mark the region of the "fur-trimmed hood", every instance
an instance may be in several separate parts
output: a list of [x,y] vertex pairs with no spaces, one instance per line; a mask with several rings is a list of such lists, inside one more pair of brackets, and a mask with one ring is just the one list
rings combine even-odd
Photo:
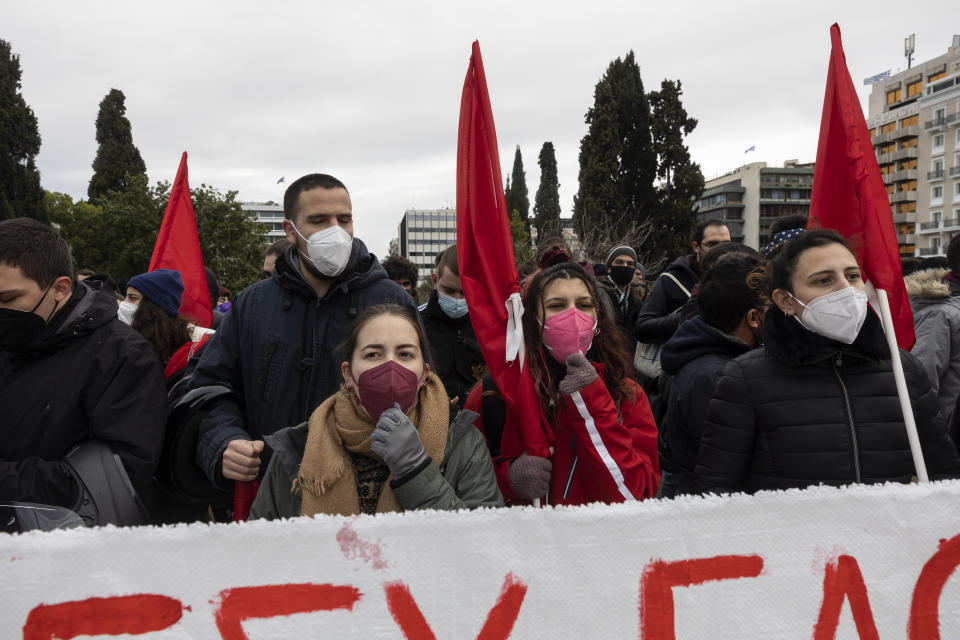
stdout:
[[949,285],[943,279],[950,271],[946,269],[933,268],[918,271],[906,276],[904,280],[908,294],[911,300],[920,299],[942,299],[949,298],[951,294]]

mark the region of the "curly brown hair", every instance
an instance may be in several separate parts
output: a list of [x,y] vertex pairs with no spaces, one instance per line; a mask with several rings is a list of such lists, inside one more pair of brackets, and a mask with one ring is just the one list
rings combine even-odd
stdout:
[[580,265],[568,262],[555,265],[536,273],[529,282],[523,300],[525,312],[522,320],[528,361],[540,402],[547,418],[553,418],[553,407],[562,406],[558,385],[565,372],[565,367],[548,355],[543,347],[542,330],[539,318],[543,311],[543,292],[549,284],[558,279],[579,279],[584,283],[594,303],[597,315],[597,331],[587,355],[588,359],[604,366],[603,379],[618,409],[625,398],[632,401],[635,397],[635,386],[628,384],[626,378],[636,378],[628,352],[628,346],[619,329],[602,303],[595,280]]
[[172,316],[144,296],[140,301],[134,314],[131,326],[141,334],[151,346],[161,361],[165,365],[176,351],[185,344],[191,341],[191,336],[185,319],[180,316]]

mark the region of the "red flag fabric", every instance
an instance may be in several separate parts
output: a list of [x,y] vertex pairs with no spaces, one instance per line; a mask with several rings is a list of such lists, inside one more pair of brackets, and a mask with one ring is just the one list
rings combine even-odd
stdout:
[[889,299],[897,341],[901,348],[910,349],[915,341],[913,317],[904,283],[889,199],[875,155],[857,94],[847,68],[838,24],[831,26],[832,49],[829,66],[811,200],[809,224],[811,228],[831,228],[843,235],[854,251],[866,281],[874,309],[880,311],[871,288],[885,290]]
[[193,208],[188,180],[187,154],[184,150],[165,211],[162,223],[150,262],[149,271],[161,268],[172,269],[180,272],[184,285],[184,291],[180,313],[200,326],[209,327],[212,320],[212,307],[198,234],[195,213]]
[[[543,418],[528,366],[519,359],[507,362],[508,301],[513,294],[519,294],[519,285],[502,182],[495,130],[478,41],[474,41],[462,95],[458,141],[457,172],[457,229],[458,265],[471,320],[487,365],[517,425],[522,442],[511,442],[517,435],[516,430],[505,430],[501,451],[517,456],[524,450],[531,455],[550,457],[551,436]],[[516,450],[512,445],[522,445],[522,450]]]

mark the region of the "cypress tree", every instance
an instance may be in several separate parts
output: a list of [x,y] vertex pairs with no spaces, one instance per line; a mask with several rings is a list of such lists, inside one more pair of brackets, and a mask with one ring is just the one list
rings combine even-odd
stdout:
[[11,44],[0,39],[0,220],[18,217],[27,217],[47,222],[44,192],[40,185],[40,177],[34,160],[39,151],[41,142],[36,118],[32,110],[26,103],[21,93],[21,72],[19,56],[12,54]]
[[520,220],[524,222],[525,229],[529,232],[530,225],[529,216],[530,203],[526,184],[520,147],[518,145],[516,149],[512,174],[511,198],[510,211],[516,210],[519,214]]
[[579,189],[574,201],[574,222],[578,236],[585,237],[587,229],[601,225],[604,220],[615,220],[623,213],[625,204],[620,197],[619,186],[619,174],[620,170],[618,129],[616,107],[610,82],[603,80],[596,85],[594,106],[587,113],[586,120],[589,127],[588,132],[581,141],[580,156]]
[[93,164],[94,174],[91,179],[88,189],[88,197],[91,201],[104,196],[110,191],[123,192],[127,187],[132,177],[146,174],[145,164],[137,148],[133,143],[131,125],[125,114],[125,97],[122,91],[112,88],[101,102],[96,122],[96,139],[99,145]]
[[534,223],[541,239],[550,236],[559,235],[561,230],[560,220],[561,210],[559,199],[559,188],[557,166],[553,144],[548,141],[543,144],[539,155],[538,162],[541,172],[540,182],[535,196],[534,211]]

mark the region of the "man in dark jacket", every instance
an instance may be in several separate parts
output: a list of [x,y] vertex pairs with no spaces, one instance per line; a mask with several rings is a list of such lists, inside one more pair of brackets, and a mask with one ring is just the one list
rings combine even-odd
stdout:
[[447,394],[461,409],[471,388],[482,380],[487,371],[482,353],[471,323],[459,275],[456,243],[438,254],[436,271],[432,276],[433,288],[429,301],[419,308],[432,355],[435,372],[444,384]]
[[762,295],[748,286],[747,278],[762,262],[756,257],[738,254],[724,256],[706,274],[700,283],[698,296],[699,316],[683,322],[673,336],[662,348],[662,365],[665,373],[672,377],[665,385],[667,392],[667,409],[659,425],[659,441],[661,468],[661,497],[669,497],[694,491],[692,481],[704,418],[715,387],[725,365],[731,360],[757,346],[760,341],[764,303]]
[[700,278],[700,262],[704,254],[712,247],[731,240],[729,229],[721,220],[709,219],[697,224],[692,237],[693,254],[676,258],[664,271],[654,284],[644,302],[636,323],[636,337],[639,342],[662,344],[669,340],[680,324],[680,317],[673,313],[686,302]]
[[191,388],[220,385],[231,389],[234,395],[216,400],[200,427],[196,461],[215,485],[223,487],[225,480],[252,481],[265,466],[261,464],[263,436],[307,420],[313,410],[339,387],[342,355],[335,352],[345,339],[354,318],[367,307],[381,303],[402,304],[417,313],[411,297],[388,276],[375,256],[353,234],[352,202],[343,183],[326,174],[309,174],[292,183],[285,193],[283,225],[292,246],[277,259],[272,276],[248,287],[237,296],[217,333],[207,344],[190,384]]
[[160,454],[167,412],[166,390],[161,365],[148,343],[137,332],[118,320],[115,294],[96,279],[75,282],[68,247],[52,228],[33,220],[22,218],[0,222],[0,499],[75,507],[82,490],[65,458],[75,446],[92,440],[105,442],[119,458],[139,494],[146,493]]
[[634,294],[632,285],[637,273],[637,254],[631,247],[623,245],[612,249],[608,255],[605,264],[607,271],[605,276],[598,278],[598,284],[608,297],[615,314],[616,323],[620,327],[627,342],[629,353],[633,355],[636,345],[635,328],[642,304],[639,298]]

